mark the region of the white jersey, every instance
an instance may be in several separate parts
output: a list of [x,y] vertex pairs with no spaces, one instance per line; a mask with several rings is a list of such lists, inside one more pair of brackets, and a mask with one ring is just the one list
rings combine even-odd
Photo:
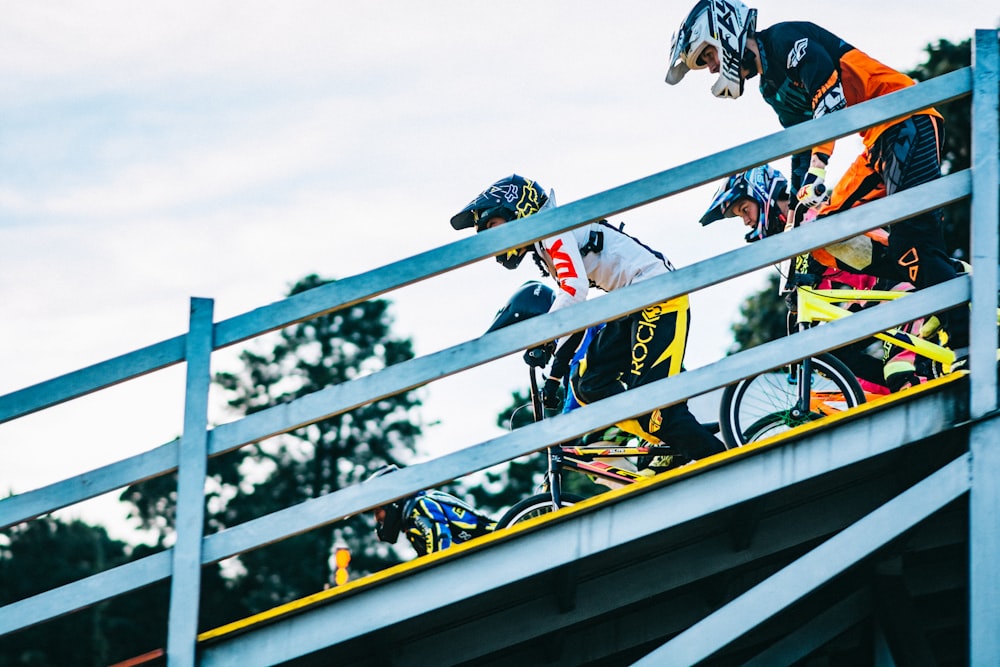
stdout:
[[538,242],[534,245],[539,256],[560,286],[550,312],[586,300],[589,287],[593,286],[608,292],[673,270],[671,263],[661,254],[607,223],[595,222]]

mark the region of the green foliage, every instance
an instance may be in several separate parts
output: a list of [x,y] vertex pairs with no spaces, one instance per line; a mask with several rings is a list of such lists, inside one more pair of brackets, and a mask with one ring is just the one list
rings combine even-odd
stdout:
[[[970,167],[972,139],[971,114],[971,96],[966,96],[935,107],[945,119],[944,146],[942,157],[942,168],[945,173],[953,173]],[[907,74],[919,82],[971,65],[971,40],[966,40],[958,44],[941,40],[926,47],[927,61]],[[969,258],[969,231],[970,217],[968,200],[948,205],[943,209],[944,217],[943,230],[946,248],[949,254],[961,258]]]
[[780,277],[776,272],[769,276],[767,287],[751,296],[740,307],[740,318],[731,328],[735,339],[729,353],[735,353],[782,337],[787,334],[786,318],[788,310],[783,299],[778,295],[778,289]]
[[[131,594],[117,597],[89,608],[0,638],[0,667],[24,666],[41,667],[68,665],[102,667],[166,645],[167,583],[162,582]],[[63,522],[51,517],[44,517],[0,531],[0,607],[123,564],[130,560],[126,543],[109,538],[104,528],[91,526],[79,521]]]
[[[231,452],[209,461],[210,489],[207,502],[206,533],[213,533],[363,481],[369,472],[386,463],[402,464],[422,431],[415,410],[421,403],[414,392],[404,392]],[[216,373],[215,380],[233,412],[245,416],[285,403],[414,357],[410,340],[392,337],[389,302],[377,299],[357,304],[284,328],[271,341],[240,353],[241,369]],[[317,592],[333,583],[332,553],[339,543],[351,548],[351,573],[355,577],[384,568],[400,560],[393,550],[377,541],[369,514],[324,526],[239,556],[236,576],[232,576],[217,591],[220,600],[205,596],[201,625],[210,627]],[[144,527],[157,532],[161,544],[172,534],[175,480],[157,479],[130,487],[122,497],[133,504]],[[289,292],[290,297],[330,282],[311,274],[296,283]]]

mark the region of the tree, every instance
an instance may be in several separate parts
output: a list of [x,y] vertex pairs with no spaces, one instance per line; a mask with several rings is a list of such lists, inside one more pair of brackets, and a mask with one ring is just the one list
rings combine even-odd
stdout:
[[769,276],[767,287],[749,297],[740,307],[740,319],[731,327],[734,337],[734,342],[730,349],[731,353],[751,348],[787,335],[787,323],[786,318],[788,310],[784,301],[778,294],[780,277],[776,272]]
[[[168,583],[161,582],[145,589],[111,599],[88,608],[0,638],[0,667],[73,665],[102,667],[165,645]],[[6,605],[120,565],[144,554],[129,555],[128,544],[109,538],[104,528],[91,526],[78,520],[63,522],[50,515],[0,531],[0,605]]]
[[[363,481],[370,471],[386,463],[401,464],[414,449],[421,427],[414,410],[421,404],[414,391],[385,398],[287,433],[219,456],[209,462],[209,475],[214,487],[207,496],[206,532],[212,533]],[[268,349],[245,349],[240,355],[242,369],[216,373],[215,380],[235,414],[249,415],[413,358],[411,340],[392,337],[388,300],[373,299],[282,329]],[[351,570],[354,575],[377,571],[400,560],[392,549],[376,541],[369,516],[355,516],[241,555],[225,583],[226,590],[204,592],[201,625],[208,627],[320,591],[334,582],[331,559],[337,545],[344,544],[352,551]],[[133,503],[144,527],[158,532],[161,544],[173,532],[174,481],[160,478],[129,488],[123,497]],[[310,274],[291,287],[289,297],[330,282]]]
[[[945,119],[944,146],[942,157],[942,170],[946,173],[953,173],[971,167],[971,97],[966,96],[936,107]],[[971,65],[971,40],[965,40],[957,45],[940,39],[936,45],[931,44],[926,47],[928,60],[907,74],[919,82]],[[951,204],[944,208],[944,233],[946,248],[951,255],[961,258],[969,257],[969,231],[970,217],[968,200]]]

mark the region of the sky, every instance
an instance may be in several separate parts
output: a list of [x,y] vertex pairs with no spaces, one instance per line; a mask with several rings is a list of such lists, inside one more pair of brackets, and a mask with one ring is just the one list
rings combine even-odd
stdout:
[[[190,297],[213,298],[216,321],[280,300],[297,280],[313,272],[329,279],[356,275],[460,239],[447,220],[490,183],[514,172],[537,180],[565,204],[780,130],[752,83],[740,100],[717,100],[709,92],[714,76],[694,71],[677,87],[664,84],[671,35],[690,8],[690,2],[569,0],[484,2],[176,1],[0,1],[0,303],[0,396],[186,332]],[[184,368],[180,366],[0,426],[0,495],[30,490],[158,446],[181,434]],[[925,60],[924,46],[942,39],[958,42],[1000,22],[973,0],[908,2],[904,17],[894,2],[759,2],[759,28],[784,20],[814,20],[889,65],[907,71]],[[540,277],[530,261],[513,272],[487,260],[389,294],[397,335],[412,338],[417,354],[427,354],[479,336],[520,283]],[[528,382],[518,355],[428,385],[422,391],[425,431],[416,460],[433,458],[502,434],[494,418]],[[743,245],[739,223],[696,224],[716,189],[710,185],[610,218],[682,267]],[[687,367],[701,367],[725,355],[741,301],[766,283],[767,270],[693,295]],[[115,538],[135,537],[113,493],[63,513],[107,525]],[[843,139],[830,166],[831,181],[861,149],[855,139]],[[214,354],[213,370],[234,369],[236,348]],[[216,423],[230,419],[214,394],[209,416]],[[717,406],[703,400],[695,413],[711,421]]]

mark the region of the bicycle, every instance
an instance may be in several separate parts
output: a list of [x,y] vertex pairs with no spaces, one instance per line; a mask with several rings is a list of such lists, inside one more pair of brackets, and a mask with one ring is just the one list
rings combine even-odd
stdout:
[[[569,471],[587,475],[594,482],[612,489],[631,484],[655,474],[687,463],[687,459],[667,445],[651,445],[631,436],[626,445],[616,442],[601,441],[590,443],[557,444],[547,448],[547,468],[541,492],[523,499],[512,506],[497,522],[497,528],[503,528],[580,502],[585,499],[577,494],[563,493],[563,472]],[[531,404],[535,421],[545,418],[535,368],[530,367],[530,390]],[[640,470],[630,457],[667,461],[666,465],[648,467]],[[718,425],[706,425],[711,429]]]
[[[725,389],[720,404],[720,420],[723,438],[729,448],[741,446],[865,403],[870,397],[861,387],[853,372],[842,362],[831,354],[827,353],[791,364],[787,378],[783,384],[775,374],[762,374],[743,379]],[[834,304],[850,301],[872,303],[888,301],[904,297],[908,292],[885,290],[845,289],[816,289],[806,285],[794,284],[797,328],[803,330],[821,322],[827,322],[849,316],[852,312]],[[931,364],[931,378],[950,373],[956,354],[946,347],[896,327],[874,335],[874,338],[914,353]]]

